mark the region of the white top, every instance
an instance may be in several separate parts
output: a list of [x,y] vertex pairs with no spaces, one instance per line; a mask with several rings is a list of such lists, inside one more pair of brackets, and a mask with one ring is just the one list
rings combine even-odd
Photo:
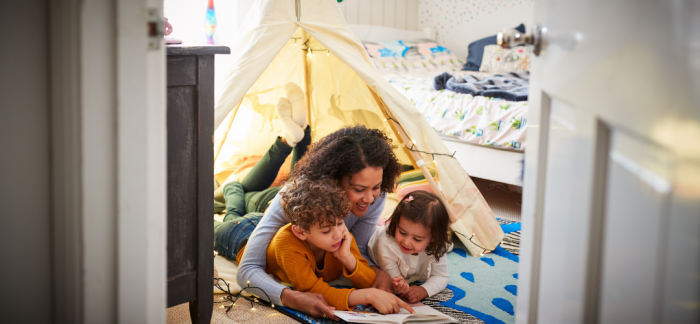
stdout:
[[422,287],[425,288],[430,297],[440,292],[447,287],[449,278],[447,260],[447,256],[443,255],[438,262],[432,256],[423,251],[416,255],[412,255],[403,253],[393,237],[386,236],[386,226],[379,226],[370,239],[368,245],[368,257],[383,270],[389,273],[392,277],[401,276],[409,283],[417,281],[424,281]]

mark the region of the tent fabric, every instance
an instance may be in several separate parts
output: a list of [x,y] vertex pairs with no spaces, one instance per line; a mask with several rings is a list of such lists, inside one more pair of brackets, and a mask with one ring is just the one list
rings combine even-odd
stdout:
[[[343,127],[359,124],[386,131],[399,148],[396,153],[402,163],[416,165],[416,161],[405,147],[432,153],[451,154],[438,136],[410,101],[384,80],[374,66],[359,39],[349,30],[335,0],[257,0],[242,23],[232,53],[233,57],[223,84],[218,93],[215,111],[215,176],[221,183],[246,157],[264,154],[282,130],[275,111],[278,98],[285,95],[285,85],[293,81],[305,91],[308,118],[313,142]],[[495,249],[504,235],[491,210],[470,178],[453,157],[420,153],[421,158],[429,168],[437,170],[443,192],[459,221],[453,224],[453,229],[457,231],[472,255]],[[399,123],[410,140],[407,144],[397,131]]]

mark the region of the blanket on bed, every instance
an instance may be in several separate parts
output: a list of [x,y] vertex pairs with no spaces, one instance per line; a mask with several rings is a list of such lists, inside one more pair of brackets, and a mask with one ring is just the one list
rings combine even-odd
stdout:
[[447,89],[456,92],[478,96],[500,98],[511,101],[527,101],[529,88],[529,71],[505,73],[492,75],[485,77],[480,77],[473,75],[468,75],[464,77],[454,77],[450,73],[445,72],[435,77],[433,81],[433,87],[437,90]]

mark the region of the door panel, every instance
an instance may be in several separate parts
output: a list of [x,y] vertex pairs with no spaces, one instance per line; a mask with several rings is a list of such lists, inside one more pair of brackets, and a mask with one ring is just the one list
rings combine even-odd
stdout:
[[532,57],[530,95],[531,122],[528,128],[528,149],[525,154],[520,277],[516,315],[517,323],[660,323],[700,323],[700,77],[700,0],[657,1],[539,0],[535,2],[535,21],[546,30],[544,53]]
[[542,244],[541,275],[539,304],[542,323],[566,323],[575,322],[582,317],[584,293],[588,230],[591,211],[589,204],[594,168],[592,159],[579,157],[580,152],[590,153],[594,148],[594,136],[596,122],[594,117],[553,97],[549,122],[549,133],[546,180],[545,185],[544,217]]
[[668,223],[664,216],[669,214],[669,202],[672,185],[670,177],[673,168],[667,152],[631,136],[622,131],[612,131],[609,156],[603,241],[603,259],[601,271],[600,323],[659,323],[661,272],[664,264],[663,260],[666,250],[665,246]]

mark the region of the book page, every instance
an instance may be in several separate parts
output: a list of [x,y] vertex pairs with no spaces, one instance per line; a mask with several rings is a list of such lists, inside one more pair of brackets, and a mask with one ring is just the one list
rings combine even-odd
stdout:
[[454,318],[447,316],[432,308],[421,303],[411,304],[410,305],[417,314],[410,314],[406,309],[401,309],[399,313],[383,315],[375,311],[334,311],[334,314],[347,322],[354,323],[394,323],[398,324],[402,323],[419,322],[424,322],[429,321],[432,323],[450,323],[457,322]]

